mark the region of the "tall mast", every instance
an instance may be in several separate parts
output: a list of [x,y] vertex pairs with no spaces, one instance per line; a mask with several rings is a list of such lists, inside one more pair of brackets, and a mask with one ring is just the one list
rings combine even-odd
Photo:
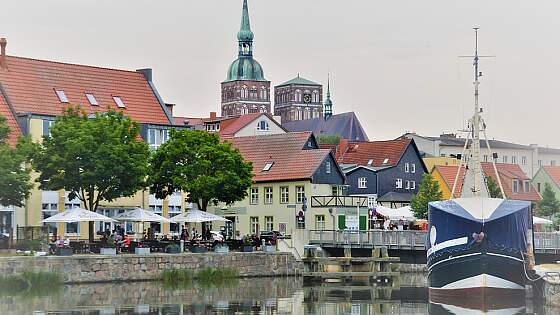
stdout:
[[481,195],[481,186],[482,180],[481,175],[480,152],[480,117],[479,94],[479,77],[482,75],[479,71],[478,39],[478,32],[479,28],[475,26],[475,48],[474,63],[473,63],[475,72],[474,77],[474,96],[475,110],[472,123],[473,137],[472,150],[471,150],[473,162],[474,185],[473,190],[473,194],[477,197]]

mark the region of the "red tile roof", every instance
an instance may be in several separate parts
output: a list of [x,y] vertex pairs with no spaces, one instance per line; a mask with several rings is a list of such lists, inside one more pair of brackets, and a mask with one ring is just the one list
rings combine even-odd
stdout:
[[[458,166],[452,166],[434,165],[434,171],[437,171],[440,175],[450,191],[452,190],[458,170]],[[466,168],[463,166],[460,171],[455,190],[453,194],[455,198],[459,198],[461,194],[463,182],[465,176]]]
[[[523,181],[530,181],[530,178],[524,173],[519,165],[515,164],[495,163],[496,167],[498,171],[504,192],[507,198],[515,200],[536,201],[540,200],[541,198],[531,182],[529,185],[530,189],[529,192],[524,192],[524,188]],[[498,183],[496,175],[492,163],[486,162],[481,164],[485,176],[489,176]],[[516,179],[520,181],[519,186],[519,193],[513,193],[513,180]]]
[[[303,149],[311,135],[309,131],[292,133],[231,138],[224,141],[231,142],[234,147],[238,148],[245,159],[253,163],[254,181],[259,182],[276,181],[303,180],[310,179],[319,166],[330,154],[330,150],[322,149]],[[269,171],[263,171],[264,166],[268,163],[274,163]]]
[[[4,87],[10,99],[16,113],[33,113],[42,115],[57,116],[61,114],[66,104],[60,102],[54,90],[59,89],[63,90],[71,104],[80,104],[85,111],[90,113],[107,111],[109,107],[119,110],[132,119],[143,123],[166,124],[170,123],[161,105],[155,95],[148,82],[141,73],[134,71],[127,71],[33,59],[19,57],[7,56],[7,71],[0,68],[0,82]],[[93,93],[100,106],[91,106],[84,93]],[[112,96],[119,96],[125,104],[125,109],[117,108]]]
[[556,184],[556,185],[560,186],[560,166],[544,166],[543,168],[546,173],[551,177]]
[[232,137],[239,131],[259,118],[263,116],[269,117],[271,121],[281,128],[284,128],[279,124],[272,118],[264,113],[252,113],[244,115],[223,120],[220,125],[220,129],[219,133],[220,137]]
[[183,117],[175,116],[177,117],[173,117],[174,121],[174,125],[179,126],[184,126],[186,121],[188,124],[190,126],[204,125],[204,120],[203,118]]
[[[351,142],[346,149],[341,147],[337,148],[337,158],[340,163],[348,164],[368,165],[369,160],[373,160],[371,166],[375,167],[390,166],[396,165],[406,150],[411,141],[408,139],[398,139],[398,140],[364,142]],[[386,164],[383,163],[387,158],[388,160]]]
[[16,146],[17,139],[21,134],[20,128],[13,113],[9,107],[2,93],[0,91],[0,115],[6,118],[7,124],[11,131],[9,137],[8,135],[7,143],[12,146]]

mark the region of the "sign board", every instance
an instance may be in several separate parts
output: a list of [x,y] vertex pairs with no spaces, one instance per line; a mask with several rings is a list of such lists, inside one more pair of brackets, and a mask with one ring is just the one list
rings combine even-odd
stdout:
[[358,231],[359,229],[359,216],[353,215],[350,215],[346,216],[346,228],[350,231]]
[[289,204],[288,206],[287,204],[287,208],[290,208],[295,209],[296,207],[295,203],[294,205]]

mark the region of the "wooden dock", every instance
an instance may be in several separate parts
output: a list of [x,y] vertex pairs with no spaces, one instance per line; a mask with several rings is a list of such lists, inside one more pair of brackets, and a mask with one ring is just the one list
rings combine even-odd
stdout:
[[336,279],[340,281],[350,281],[354,279],[358,279],[362,280],[367,279],[370,283],[375,282],[385,282],[398,283],[396,280],[401,273],[393,271],[393,263],[399,263],[399,258],[388,256],[388,252],[386,247],[379,247],[371,250],[371,257],[352,257],[350,247],[344,249],[344,257],[318,257],[315,251],[308,251],[306,256],[303,260],[305,268],[303,274],[304,280],[311,281],[324,281],[328,279]]

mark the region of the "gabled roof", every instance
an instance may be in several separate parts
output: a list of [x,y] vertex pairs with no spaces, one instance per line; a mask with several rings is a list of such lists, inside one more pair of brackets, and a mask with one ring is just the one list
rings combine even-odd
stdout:
[[[55,93],[55,89],[63,90],[70,104],[79,105],[88,113],[105,112],[110,108],[121,111],[127,116],[136,121],[144,123],[169,125],[171,123],[166,114],[165,105],[160,103],[155,91],[142,73],[135,71],[127,71],[41,60],[19,57],[7,56],[7,66],[8,70],[0,69],[0,81],[6,92],[16,113],[28,113],[51,116],[60,116],[67,104],[61,102]],[[92,93],[100,106],[91,106],[85,93]],[[119,96],[124,103],[126,108],[118,108],[112,96]]]
[[321,84],[311,81],[301,77],[298,75],[297,77],[283,83],[277,86],[278,87],[290,85],[303,85],[320,86]]
[[291,132],[306,131],[310,131],[314,133],[316,137],[324,135],[330,135],[339,136],[344,139],[352,141],[368,141],[368,137],[360,123],[354,112],[333,115],[329,118],[316,118],[305,120],[292,121],[283,123],[282,126],[287,130]]
[[337,150],[337,158],[340,163],[347,164],[351,164],[366,165],[374,167],[385,167],[397,165],[403,155],[410,144],[412,140],[406,139],[400,140],[377,141],[367,142],[349,142],[347,149],[339,148]]
[[193,126],[204,125],[204,119],[202,118],[185,117],[175,116],[176,117],[173,117],[175,126],[185,126],[187,123],[189,126]]
[[[495,163],[496,167],[498,171],[504,192],[507,198],[515,200],[536,201],[540,200],[541,198],[531,182],[529,185],[530,189],[529,192],[523,192],[523,181],[530,181],[530,179],[523,171],[519,165],[515,164]],[[497,183],[497,178],[492,163],[486,162],[481,164],[485,176],[490,176]],[[516,179],[520,181],[519,186],[519,193],[513,193],[513,180]]]
[[13,113],[0,89],[0,116],[6,117],[6,122],[10,130],[10,134],[7,139],[7,143],[12,146],[15,146],[17,142],[17,138],[21,135],[21,131],[16,119]]
[[543,166],[543,170],[549,175],[557,186],[560,186],[560,166]]
[[[224,140],[231,143],[236,148],[238,148],[245,159],[253,163],[253,171],[255,175],[253,179],[256,182],[303,180],[311,179],[313,175],[322,162],[331,154],[330,150],[320,149],[303,150],[309,140],[313,137],[311,133],[307,132],[300,132],[298,133],[292,133],[232,138]],[[273,163],[269,171],[262,171],[267,163]]]
[[[444,182],[444,183],[448,188],[450,192],[453,188],[456,176],[459,169],[458,166],[451,166],[435,165],[432,171],[437,171],[440,175]],[[466,171],[466,169],[463,165],[460,170],[459,176],[457,179],[457,184],[455,190],[453,194],[455,198],[459,198],[461,194],[464,179]]]
[[267,114],[263,113],[253,113],[231,118],[222,121],[219,133],[220,137],[224,137],[233,136],[238,132],[245,127],[258,119],[263,116],[267,116],[271,121],[277,125],[282,129],[285,129],[273,119],[268,116]]

